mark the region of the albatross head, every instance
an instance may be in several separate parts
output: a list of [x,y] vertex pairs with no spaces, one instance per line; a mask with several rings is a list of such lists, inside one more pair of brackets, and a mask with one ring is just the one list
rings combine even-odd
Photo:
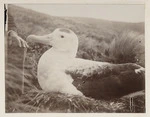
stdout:
[[59,28],[57,29],[56,29],[51,33],[47,35],[41,36],[33,35],[29,35],[27,38],[27,42],[35,42],[44,44],[49,45],[51,45],[54,50],[56,51],[72,53],[74,55],[76,55],[78,47],[78,38],[77,36],[72,30],[64,28]]

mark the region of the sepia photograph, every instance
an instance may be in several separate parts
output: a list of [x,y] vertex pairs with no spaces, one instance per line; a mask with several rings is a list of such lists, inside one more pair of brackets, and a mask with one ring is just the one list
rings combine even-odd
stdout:
[[62,4],[38,4],[34,3],[22,4],[12,3],[14,4],[4,4],[4,30],[5,52],[5,113],[146,113],[145,82],[145,4]]

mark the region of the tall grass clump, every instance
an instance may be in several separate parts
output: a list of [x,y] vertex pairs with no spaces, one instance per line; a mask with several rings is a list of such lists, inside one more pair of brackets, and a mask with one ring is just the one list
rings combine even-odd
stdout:
[[136,63],[141,65],[144,66],[144,50],[145,52],[144,44],[145,40],[144,42],[144,35],[133,31],[123,31],[123,32],[117,35],[110,44],[108,48],[105,50],[105,54],[110,58],[113,63]]

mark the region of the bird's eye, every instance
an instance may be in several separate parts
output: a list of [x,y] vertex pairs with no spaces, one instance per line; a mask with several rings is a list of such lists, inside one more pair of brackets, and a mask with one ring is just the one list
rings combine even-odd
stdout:
[[62,36],[61,34],[61,38],[64,38],[63,34]]

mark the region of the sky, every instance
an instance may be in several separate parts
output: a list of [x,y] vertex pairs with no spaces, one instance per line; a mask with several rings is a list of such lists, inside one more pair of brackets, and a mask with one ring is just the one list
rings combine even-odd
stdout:
[[43,13],[48,14],[54,16],[61,16],[78,17],[87,17],[92,18],[109,20],[113,21],[130,22],[144,22],[145,18],[145,9],[144,5],[96,5],[92,4],[94,5],[75,4],[77,5],[69,4],[33,4],[17,4],[17,6],[19,6],[37,11]]

